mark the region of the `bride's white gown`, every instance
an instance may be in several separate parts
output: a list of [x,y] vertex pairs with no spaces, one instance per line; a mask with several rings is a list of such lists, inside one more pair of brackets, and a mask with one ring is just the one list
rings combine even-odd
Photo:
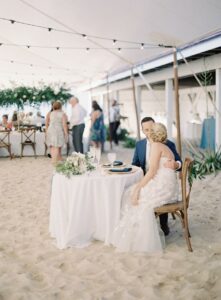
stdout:
[[162,165],[169,159],[165,157],[160,158],[159,168],[154,178],[150,180],[146,186],[141,189],[139,199],[139,203],[136,207],[131,204],[131,193],[133,192],[134,186],[127,190],[124,195],[123,203],[127,202],[122,212],[122,217],[119,223],[113,232],[112,243],[119,251],[128,252],[157,252],[162,251],[162,244],[156,219],[154,212],[154,208],[170,202],[175,202],[178,197],[178,185],[175,171]]

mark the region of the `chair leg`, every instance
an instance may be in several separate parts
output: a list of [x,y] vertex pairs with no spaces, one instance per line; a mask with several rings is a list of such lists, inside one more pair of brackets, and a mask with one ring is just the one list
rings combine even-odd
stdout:
[[190,252],[193,252],[190,239],[190,235],[189,231],[188,224],[187,212],[184,212],[184,230],[185,238],[187,243],[188,249]]
[[10,157],[10,159],[12,159],[11,146],[11,145],[8,146],[8,150]]

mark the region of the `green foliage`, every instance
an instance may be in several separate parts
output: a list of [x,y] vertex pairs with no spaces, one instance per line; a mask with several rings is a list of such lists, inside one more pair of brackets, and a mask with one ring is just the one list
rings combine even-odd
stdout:
[[205,71],[205,72],[200,73],[198,76],[200,80],[202,85],[205,86],[211,85],[213,81],[213,73],[209,71]]
[[53,100],[58,100],[64,103],[68,100],[71,96],[68,89],[61,87],[59,88],[58,92],[55,92],[53,88],[49,86],[46,86],[42,88],[29,87],[21,86],[22,87],[17,87],[13,89],[10,89],[0,90],[0,107],[5,106],[16,105],[19,109],[23,109],[24,105],[27,104],[35,106],[36,105],[37,106],[44,102],[50,102]]
[[136,140],[135,139],[130,137],[126,137],[123,144],[123,147],[128,148],[135,148],[136,142]]
[[129,134],[128,130],[124,128],[122,128],[120,134],[119,133],[118,137],[120,141],[124,141],[128,138]]
[[[119,141],[125,141],[125,140],[129,135],[129,133],[127,129],[123,128],[122,128],[119,135],[118,136]],[[109,141],[110,139],[110,133],[109,126],[105,126],[106,128],[106,140]]]
[[221,152],[220,148],[217,152],[211,151],[204,152],[200,151],[196,154],[192,154],[194,158],[191,168],[189,176],[189,182],[192,183],[194,179],[201,179],[205,178],[205,176],[209,174],[216,173],[221,170]]

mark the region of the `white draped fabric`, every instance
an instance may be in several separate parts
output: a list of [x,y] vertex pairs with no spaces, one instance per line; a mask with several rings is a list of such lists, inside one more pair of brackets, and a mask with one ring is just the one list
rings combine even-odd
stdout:
[[[11,151],[14,156],[20,156],[21,154],[21,133],[15,131],[11,131],[10,134]],[[43,156],[45,153],[45,133],[38,131],[36,133],[36,155],[39,156]],[[24,148],[23,155],[26,156],[34,156],[33,148],[30,146],[25,146]],[[71,131],[69,134],[69,153],[71,153],[74,151],[73,147]],[[5,149],[1,148],[0,151],[0,157],[9,155],[8,151]],[[65,144],[62,149],[62,154],[66,156],[67,150],[67,145]],[[84,137],[83,144],[84,142],[84,151],[88,150],[87,149],[87,141]],[[0,137],[4,134],[0,132]],[[47,154],[51,151],[48,149]]]
[[[16,156],[20,156],[21,154],[21,134],[22,133],[14,131],[16,132],[11,132],[10,134],[11,152]],[[40,155],[44,155],[45,151],[45,143],[44,145],[45,139],[45,133],[41,132],[36,132],[36,154],[40,156]],[[26,156],[32,156],[34,155],[33,148],[30,146],[25,146],[24,149],[23,155]],[[5,149],[1,149],[0,152],[0,156],[8,156],[8,151]]]
[[53,176],[52,185],[50,213],[50,223],[49,228],[51,236],[56,238],[56,244],[58,248],[63,249],[67,247],[83,247],[88,246],[93,239],[103,241],[108,245],[110,242],[111,235],[115,227],[118,223],[120,219],[121,203],[123,193],[125,189],[138,181],[143,176],[143,172],[140,168],[132,167],[137,171],[129,174],[110,174],[105,175],[97,171],[87,174],[79,176],[73,176],[69,179],[62,175],[57,173]]

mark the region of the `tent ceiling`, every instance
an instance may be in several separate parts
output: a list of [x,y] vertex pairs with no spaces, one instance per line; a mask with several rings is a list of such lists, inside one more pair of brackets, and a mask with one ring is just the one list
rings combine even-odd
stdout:
[[[221,2],[217,0],[188,0],[184,1],[170,0],[140,0],[136,1],[128,0],[113,0],[109,1],[99,0],[9,0],[0,2],[0,17],[7,18],[39,25],[104,37],[112,39],[132,41],[142,43],[183,45],[208,33],[221,28]],[[91,49],[88,54],[85,49],[77,50],[28,48],[2,45],[0,49],[0,82],[5,83],[11,80],[26,83],[42,80],[46,82],[57,81],[64,81],[75,87],[81,86],[105,77],[107,73],[116,72],[121,69],[145,60],[151,59],[167,50],[159,48],[139,50],[139,44],[137,50],[124,49],[119,54],[117,50]],[[93,38],[86,39],[77,35],[57,32],[16,24],[0,20],[0,42],[5,43],[18,43],[16,44],[85,48],[101,47],[113,48],[112,42]],[[135,45],[117,42],[116,48],[135,47]]]

